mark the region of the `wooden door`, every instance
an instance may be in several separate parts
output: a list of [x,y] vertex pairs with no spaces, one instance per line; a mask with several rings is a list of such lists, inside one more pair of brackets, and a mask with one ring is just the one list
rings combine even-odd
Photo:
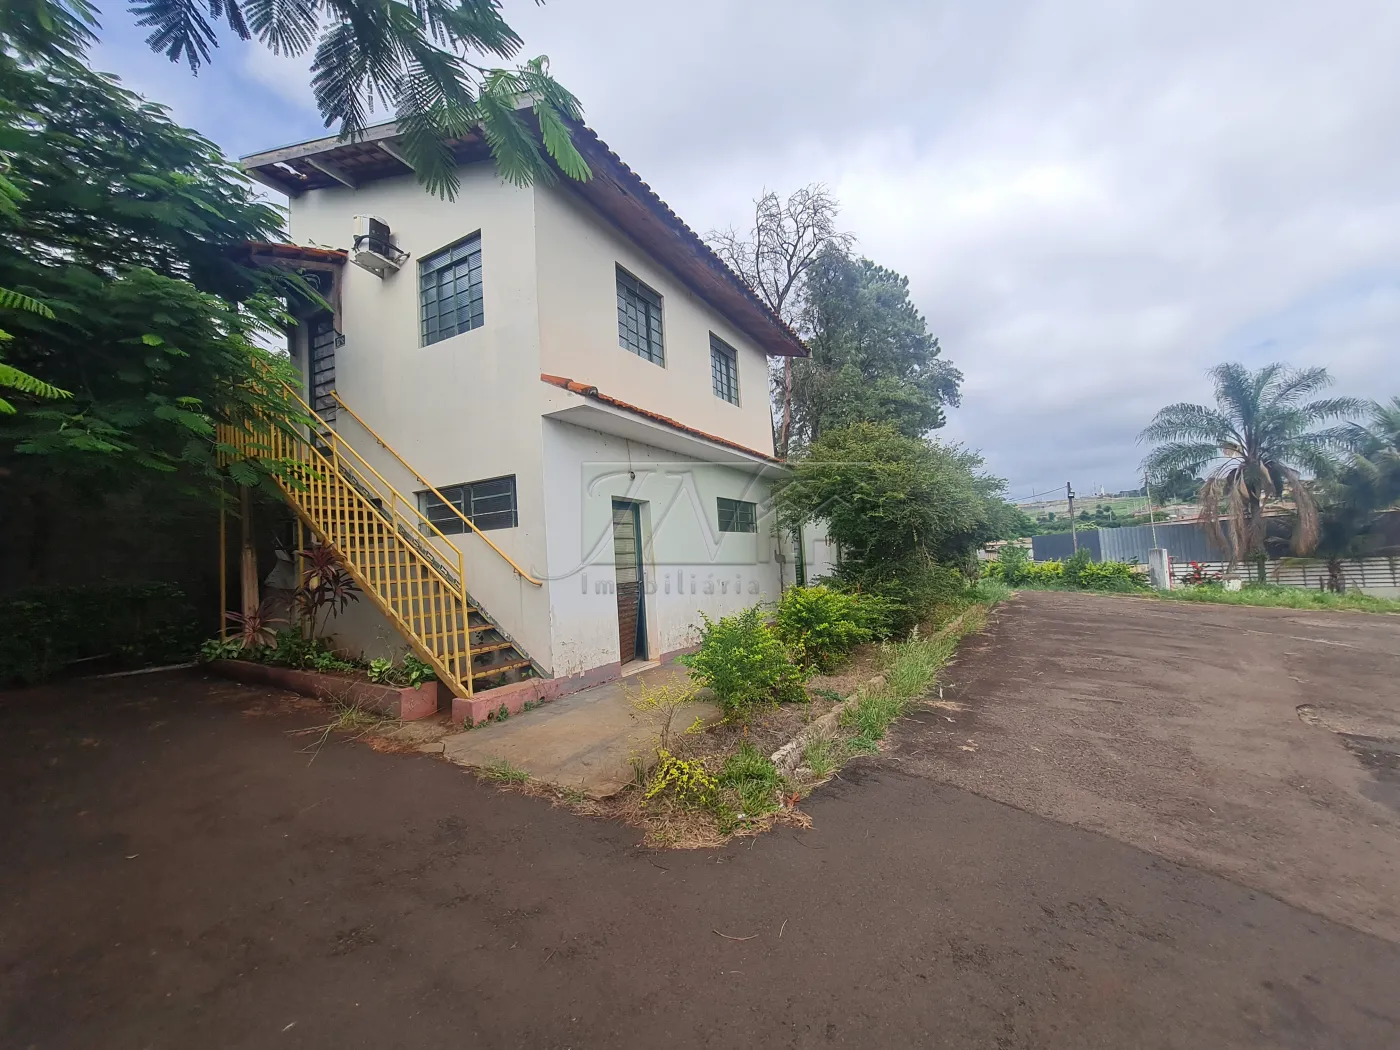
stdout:
[[613,535],[614,539],[616,594],[620,655],[622,664],[646,657],[645,617],[639,506],[635,502],[614,500],[613,505]]

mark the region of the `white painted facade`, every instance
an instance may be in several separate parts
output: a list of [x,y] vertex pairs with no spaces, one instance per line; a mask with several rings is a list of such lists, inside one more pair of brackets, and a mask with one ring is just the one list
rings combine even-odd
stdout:
[[[474,535],[453,536],[465,556],[467,589],[490,617],[550,676],[563,677],[619,663],[611,520],[614,497],[640,501],[645,571],[646,656],[654,658],[694,644],[701,610],[714,618],[780,596],[780,548],[768,506],[775,477],[765,354],[671,271],[564,187],[512,187],[486,162],[464,166],[455,202],[428,195],[411,175],[308,191],[290,201],[290,239],[301,245],[349,249],[355,215],[375,215],[390,225],[396,246],[410,255],[399,272],[382,277],[346,264],[339,289],[341,346],[335,352],[336,390],[349,406],[437,488],[513,474],[516,480],[518,527],[490,530],[489,537],[544,585],[530,585]],[[480,232],[485,322],[477,328],[425,346],[420,335],[419,260]],[[661,295],[665,367],[630,352],[619,341],[616,276],[619,265]],[[411,499],[422,486],[343,411],[334,425],[394,487]],[[396,647],[393,633],[364,602],[333,626],[341,643],[373,653]],[[712,390],[710,332],[736,350],[740,405],[727,403]],[[758,503],[757,533],[719,533],[718,497]],[[644,412],[629,410],[542,380],[541,374],[575,380]],[[293,334],[293,354],[306,366],[306,332]],[[662,414],[682,427],[650,419],[645,413]]]

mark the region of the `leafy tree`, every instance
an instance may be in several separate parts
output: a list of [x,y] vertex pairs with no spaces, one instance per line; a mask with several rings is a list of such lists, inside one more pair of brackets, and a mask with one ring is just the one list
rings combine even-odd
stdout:
[[[1319,535],[1317,506],[1302,473],[1325,474],[1334,466],[1336,453],[1351,444],[1352,432],[1346,425],[1317,429],[1321,423],[1359,414],[1365,403],[1352,398],[1306,399],[1331,384],[1325,368],[1292,369],[1274,363],[1252,372],[1240,364],[1229,363],[1212,367],[1216,407],[1179,403],[1163,408],[1138,438],[1156,445],[1143,464],[1149,476],[1163,476],[1177,470],[1196,471],[1215,463],[1200,490],[1200,519],[1221,549],[1227,549],[1233,562],[1263,555],[1266,530],[1264,511],[1269,504],[1288,496],[1296,508],[1297,524],[1293,531],[1292,550],[1301,555],[1315,548]],[[1223,504],[1229,529],[1222,531],[1219,512]]]
[[[515,60],[523,43],[501,15],[497,0],[137,0],[131,6],[137,25],[151,29],[146,43],[175,62],[185,61],[193,73],[210,61],[219,41],[219,21],[239,40],[256,40],[276,54],[299,55],[315,50],[310,74],[316,99],[327,126],[339,125],[341,138],[352,141],[363,133],[376,103],[394,112],[402,148],[424,186],[450,198],[458,185],[453,158],[445,142],[480,127],[504,177],[520,184],[553,177],[553,165],[573,179],[588,179],[589,168],[573,144],[567,123],[582,118],[578,101],[551,76],[544,55],[509,67],[479,65],[471,56]],[[97,8],[88,0],[8,0],[0,6],[0,35],[21,59],[80,60],[95,37]]]
[[1175,469],[1158,478],[1150,479],[1150,492],[1152,499],[1159,503],[1194,502],[1204,481],[1193,470],[1183,469]]
[[854,260],[841,251],[827,250],[817,259],[808,277],[803,327],[813,356],[794,364],[793,441],[799,448],[819,439],[827,431],[862,422],[886,423],[908,438],[917,438],[945,424],[943,406],[958,405],[961,373],[942,357],[938,340],[928,333],[926,322],[910,299],[907,278],[866,259]]
[[[5,315],[6,383],[19,391],[11,414],[0,416],[0,471],[39,492],[62,476],[97,488],[122,489],[134,472],[179,473],[183,482],[206,482],[218,476],[213,430],[216,419],[238,420],[254,414],[293,415],[280,383],[294,378],[286,359],[259,349],[254,339],[284,319],[279,297],[301,287],[297,279],[241,265],[232,250],[247,240],[275,237],[281,213],[256,199],[249,184],[210,142],[168,120],[165,111],[120,88],[115,79],[64,61],[26,64],[0,51],[0,152],[6,159],[9,208],[0,215],[0,287],[43,307]],[[11,381],[17,371],[42,387]]]
[[[742,234],[733,228],[709,231],[707,239],[718,254],[785,324],[797,329],[805,312],[809,272],[827,252],[844,256],[854,242],[853,235],[838,231],[835,220],[840,206],[824,185],[817,183],[800,188],[783,200],[776,192],[766,191],[756,200],[752,227]],[[781,420],[774,441],[780,457],[788,454],[793,422],[794,365],[792,357],[785,357],[780,374],[773,377],[777,399],[781,407]]]
[[899,608],[895,629],[907,628],[927,615],[934,605],[959,593],[963,582],[956,569],[969,567],[976,547],[992,538],[1005,483],[980,472],[981,458],[968,450],[904,436],[887,424],[861,423],[828,432],[810,446],[806,457],[795,464],[793,479],[778,493],[779,515],[789,522],[825,521],[827,532],[840,546],[843,561],[837,582],[846,587],[867,591],[893,600]]

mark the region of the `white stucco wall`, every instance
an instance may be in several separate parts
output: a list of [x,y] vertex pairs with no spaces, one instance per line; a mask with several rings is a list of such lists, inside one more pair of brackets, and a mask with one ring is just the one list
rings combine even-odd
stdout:
[[[297,243],[350,248],[355,214],[376,215],[389,223],[397,246],[411,254],[401,271],[382,279],[352,264],[343,269],[341,330],[347,342],[336,351],[337,390],[348,404],[437,487],[515,474],[520,527],[490,531],[491,539],[535,576],[545,566],[545,533],[538,403],[540,390],[535,265],[534,192],[504,183],[488,163],[460,168],[461,185],[455,202],[429,195],[411,176],[375,181],[355,190],[340,188],[313,191],[291,202],[290,234]],[[484,325],[424,347],[420,343],[418,260],[479,230],[482,240]],[[475,599],[546,669],[551,664],[548,601],[545,590],[525,583],[478,538],[462,536],[468,588]],[[342,412],[336,428],[409,499],[421,486]]]
[[[604,393],[771,456],[773,446],[766,356],[713,308],[685,288],[680,281],[564,187],[540,187],[535,191],[541,371],[594,385]],[[618,264],[662,296],[665,367],[644,359],[619,345],[615,271]],[[709,334],[713,332],[736,350],[739,375],[738,407],[713,394]]]
[[[439,487],[511,474],[516,476],[519,527],[490,531],[490,538],[546,586],[529,586],[475,536],[454,537],[465,555],[467,587],[475,599],[550,674],[561,677],[618,660],[610,523],[611,495],[623,495],[634,482],[624,476],[586,487],[610,463],[642,465],[643,534],[648,543],[648,649],[651,657],[692,644],[699,608],[715,617],[779,595],[779,572],[769,520],[762,520],[757,534],[717,534],[715,496],[765,501],[770,489],[743,468],[696,465],[686,467],[705,514],[674,498],[684,486],[674,470],[678,454],[541,417],[577,397],[540,381],[541,372],[593,383],[604,393],[763,453],[773,451],[766,358],[757,348],[645,253],[562,188],[513,188],[486,163],[463,167],[457,200],[446,202],[426,193],[411,176],[310,192],[290,202],[290,238],[302,244],[349,249],[357,213],[382,217],[410,258],[399,272],[382,279],[352,264],[343,269],[340,326],[346,342],[336,350],[336,390],[356,412],[431,482]],[[420,345],[418,263],[424,257],[479,231],[482,242],[484,326],[427,346]],[[615,272],[620,264],[663,296],[666,366],[651,364],[618,345]],[[394,487],[411,499],[421,485],[343,411],[336,428]],[[713,395],[708,334],[712,331],[737,350],[741,404],[735,406]],[[345,643],[378,652],[385,646],[382,618],[363,610],[337,625]],[[587,537],[606,540],[595,551],[583,549]]]
[[644,501],[641,517],[646,577],[648,655],[652,658],[694,644],[700,609],[714,618],[779,598],[779,574],[771,516],[760,516],[757,533],[719,533],[715,498],[721,496],[758,502],[761,515],[771,492],[771,481],[747,470],[690,460],[673,453],[547,418],[543,422],[550,580],[550,614],[556,675],[567,675],[619,660],[611,518],[613,497]]

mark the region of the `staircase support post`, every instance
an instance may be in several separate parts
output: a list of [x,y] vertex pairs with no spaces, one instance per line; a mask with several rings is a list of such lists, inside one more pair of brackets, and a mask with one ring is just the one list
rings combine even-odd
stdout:
[[240,539],[241,543],[240,576],[242,613],[245,618],[250,618],[255,614],[260,602],[256,552],[252,535],[252,490],[247,486],[240,486]]
[[219,636],[221,640],[227,640],[228,633],[227,574],[227,517],[226,490],[221,483],[219,498],[218,551],[219,611]]

